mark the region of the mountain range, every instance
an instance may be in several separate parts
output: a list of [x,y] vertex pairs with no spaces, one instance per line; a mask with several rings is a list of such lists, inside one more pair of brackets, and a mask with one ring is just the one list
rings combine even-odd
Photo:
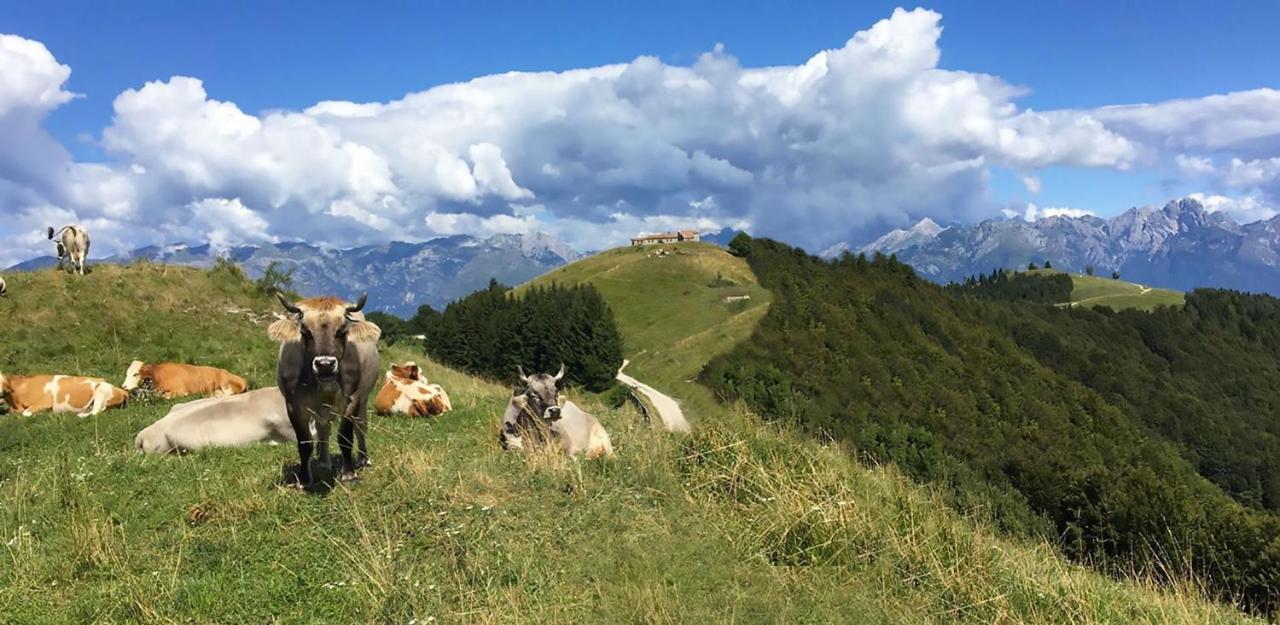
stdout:
[[[1057,216],[1028,221],[1019,218],[987,220],[977,224],[943,227],[926,218],[909,229],[894,230],[859,248],[856,252],[893,254],[925,276],[942,284],[999,268],[1019,268],[1050,261],[1055,268],[1080,272],[1091,266],[1100,276],[1118,272],[1128,281],[1185,291],[1198,287],[1215,287],[1280,294],[1280,217],[1241,225],[1220,212],[1211,212],[1193,198],[1171,201],[1164,206],[1133,208],[1112,218]],[[854,248],[841,244],[822,252],[831,258]]]
[[[460,234],[417,243],[396,242],[346,249],[327,248],[299,242],[287,242],[257,246],[241,246],[218,250],[207,244],[152,246],[90,262],[126,263],[138,260],[208,268],[222,255],[242,266],[250,277],[259,278],[273,261],[282,269],[294,271],[292,288],[305,295],[331,294],[354,300],[363,291],[368,290],[370,310],[380,310],[404,317],[412,315],[420,305],[427,304],[438,309],[453,300],[484,287],[491,277],[508,285],[520,284],[581,256],[567,244],[546,234],[499,234],[484,239]],[[15,271],[31,270],[54,266],[54,257],[39,257],[9,268]]]

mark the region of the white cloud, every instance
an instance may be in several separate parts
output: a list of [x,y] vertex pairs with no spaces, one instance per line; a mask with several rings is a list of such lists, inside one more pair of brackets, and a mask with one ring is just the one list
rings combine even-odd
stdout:
[[1157,148],[1188,151],[1197,150],[1250,149],[1260,140],[1268,142],[1273,150],[1280,141],[1280,89],[1258,89],[1192,99],[1180,99],[1151,104],[1108,106],[1093,111],[1092,115],[1123,134],[1145,142]]
[[63,89],[64,83],[69,79],[71,71],[68,66],[60,64],[42,43],[13,35],[0,34],[0,68],[5,68],[0,74],[0,117],[24,110],[45,113],[77,96]]
[[1028,192],[1034,195],[1039,194],[1042,188],[1042,184],[1040,179],[1033,175],[1027,175],[1020,178]]
[[[299,111],[247,112],[208,93],[199,78],[177,76],[145,83],[114,98],[112,124],[101,133],[108,163],[78,163],[42,129],[45,115],[74,96],[65,87],[71,71],[37,42],[11,36],[0,38],[0,154],[0,205],[26,219],[0,238],[0,264],[27,254],[32,215],[103,224],[103,253],[194,235],[199,211],[235,213],[246,227],[216,234],[227,245],[270,237],[346,245],[464,233],[545,231],[564,235],[585,248],[601,248],[624,242],[629,230],[734,225],[817,249],[929,216],[945,222],[987,218],[1000,210],[989,184],[991,166],[1019,170],[1028,193],[1040,193],[1039,169],[1049,166],[1099,168],[1163,167],[1207,181],[1214,190],[1276,204],[1280,92],[1266,89],[1197,99],[1089,110],[1029,111],[1016,103],[1027,90],[986,74],[938,68],[942,27],[937,12],[899,9],[836,48],[820,51],[795,65],[745,68],[719,44],[689,66],[673,66],[647,55],[627,63],[556,72],[506,73],[425,89],[388,102],[323,101]],[[1028,219],[1079,210],[1036,208]]]
[[481,143],[470,146],[469,153],[474,164],[473,175],[476,181],[489,191],[509,200],[528,199],[533,197],[533,193],[526,189],[522,188],[513,181],[511,172],[502,156],[501,148],[491,143]]
[[1202,193],[1192,193],[1187,196],[1198,201],[1210,212],[1221,212],[1229,216],[1236,221],[1242,223],[1248,223],[1264,219],[1270,219],[1280,213],[1275,206],[1256,196],[1232,197]]
[[1019,217],[1029,222],[1052,217],[1071,217],[1075,218],[1096,215],[1092,211],[1084,209],[1060,207],[1039,207],[1033,203],[1028,203],[1021,212],[1010,208],[1002,209],[1003,214],[1009,218]]

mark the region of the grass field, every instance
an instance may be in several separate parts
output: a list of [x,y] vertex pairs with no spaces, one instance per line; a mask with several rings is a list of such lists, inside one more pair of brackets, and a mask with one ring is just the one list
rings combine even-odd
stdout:
[[[374,418],[369,434],[373,466],[322,498],[279,486],[283,466],[295,460],[292,446],[261,446],[169,457],[138,456],[131,448],[134,433],[164,413],[170,403],[137,404],[94,417],[0,415],[0,621],[7,623],[918,623],[1242,623],[1231,610],[1202,603],[1191,590],[1157,591],[1142,582],[1116,582],[1067,563],[1048,546],[1010,542],[957,515],[889,467],[864,469],[846,453],[732,409],[717,410],[689,435],[673,436],[647,427],[633,411],[592,407],[612,434],[617,457],[581,463],[552,456],[499,453],[495,431],[507,390],[425,362],[425,374],[449,389],[456,411],[438,419]],[[93,374],[119,381],[129,360],[171,358],[217,364],[241,372],[256,386],[272,383],[275,353],[262,324],[275,305],[233,273],[137,266],[101,267],[83,279],[48,271],[8,276],[11,297],[0,301],[0,372]],[[394,347],[383,360],[425,359]],[[666,353],[637,342],[646,353]]]
[[[1182,292],[1166,289],[1152,288],[1142,285],[1115,279],[1080,274],[1068,273],[1073,283],[1071,298],[1073,306],[1084,306],[1088,307],[1107,306],[1116,310],[1132,308],[1150,310],[1160,306],[1168,306],[1181,307],[1185,302],[1185,297]],[[1040,269],[1036,273],[1054,272]]]

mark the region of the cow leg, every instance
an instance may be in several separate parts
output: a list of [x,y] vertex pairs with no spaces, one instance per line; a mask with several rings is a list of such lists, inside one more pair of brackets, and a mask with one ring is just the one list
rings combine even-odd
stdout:
[[338,434],[338,441],[343,463],[342,470],[339,476],[339,480],[348,481],[356,479],[356,467],[352,457],[352,453],[353,431],[355,427],[354,421],[348,418],[344,418],[340,426]]
[[367,419],[367,396],[359,399],[357,403],[357,409],[353,415],[353,419],[359,453],[355,463],[357,467],[371,466],[366,445]]
[[286,402],[288,416],[295,434],[300,462],[298,473],[298,488],[306,489],[312,482],[312,475],[310,467],[310,462],[313,446],[309,415],[301,403],[291,399]]
[[331,418],[319,418],[315,419],[317,448],[317,461],[323,466],[327,468],[331,467],[331,460],[329,450],[329,444],[331,428]]

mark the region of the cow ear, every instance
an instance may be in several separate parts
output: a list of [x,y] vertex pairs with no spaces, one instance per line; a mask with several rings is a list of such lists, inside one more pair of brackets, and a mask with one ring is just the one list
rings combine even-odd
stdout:
[[348,327],[348,340],[358,342],[365,342],[376,343],[379,339],[381,335],[381,329],[375,324],[366,320],[360,321],[352,321]]
[[278,342],[298,342],[301,338],[301,331],[299,326],[299,322],[293,319],[279,319],[272,323],[268,329],[268,336],[272,339]]

